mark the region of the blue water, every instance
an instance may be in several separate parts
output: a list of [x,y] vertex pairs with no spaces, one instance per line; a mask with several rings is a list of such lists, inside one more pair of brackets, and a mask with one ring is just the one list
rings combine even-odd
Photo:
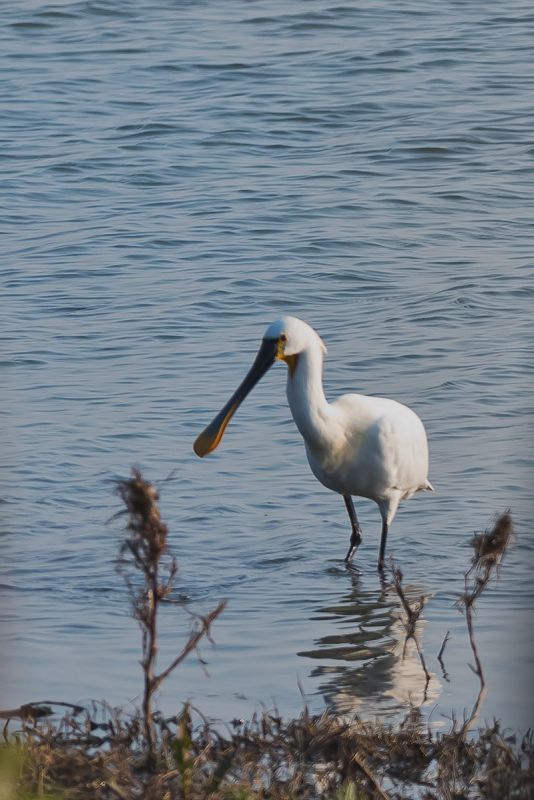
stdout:
[[[217,453],[202,462],[192,454],[192,441],[244,377],[267,323],[289,312],[316,326],[329,348],[324,381],[329,398],[350,390],[389,396],[413,406],[428,427],[434,495],[419,495],[401,507],[388,541],[412,596],[429,595],[420,634],[432,677],[425,708],[435,722],[470,708],[477,692],[463,618],[454,606],[469,560],[471,534],[490,525],[494,514],[511,506],[518,535],[497,582],[478,604],[476,631],[489,689],[482,715],[522,729],[534,722],[531,682],[534,542],[532,527],[532,270],[534,247],[534,73],[532,66],[534,14],[530,3],[382,2],[342,4],[325,0],[165,2],[106,0],[47,3],[29,1],[3,4],[1,33],[2,371],[0,708],[40,699],[139,702],[139,637],[114,567],[122,521],[108,521],[120,507],[112,482],[137,464],[161,487],[161,504],[180,566],[176,595],[188,607],[204,612],[226,597],[229,607],[214,627],[215,646],[203,647],[209,675],[192,658],[164,688],[159,702],[171,711],[187,697],[212,717],[228,720],[274,702],[285,715],[308,705],[394,717],[411,701],[421,703],[424,684],[413,652],[401,661],[403,633],[394,596],[383,592],[375,570],[380,525],[376,506],[364,500],[356,504],[365,531],[356,574],[343,567],[349,532],[343,503],[314,480],[285,401],[283,368],[272,369],[240,410]],[[179,607],[166,610],[161,637],[161,665],[183,642],[190,622]],[[444,655],[450,683],[443,678],[436,656],[447,629],[452,633]]]

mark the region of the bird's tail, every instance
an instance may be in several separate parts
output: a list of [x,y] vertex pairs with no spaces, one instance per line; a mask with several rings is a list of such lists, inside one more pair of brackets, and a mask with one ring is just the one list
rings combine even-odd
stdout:
[[429,491],[434,492],[435,490],[432,484],[431,484],[427,479],[422,487],[421,487],[423,491]]

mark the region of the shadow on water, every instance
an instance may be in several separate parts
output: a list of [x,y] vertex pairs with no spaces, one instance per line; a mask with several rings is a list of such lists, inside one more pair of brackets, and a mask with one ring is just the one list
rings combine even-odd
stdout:
[[[314,660],[316,664],[309,675],[319,682],[317,693],[322,694],[328,707],[339,713],[369,713],[382,716],[405,712],[407,706],[423,706],[435,702],[441,691],[441,685],[434,673],[425,692],[425,678],[413,640],[406,642],[406,633],[398,597],[386,579],[382,578],[376,588],[366,588],[364,578],[355,571],[336,567],[329,570],[332,575],[346,576],[348,584],[338,602],[317,608],[309,620],[332,623],[332,631],[316,640],[312,649],[298,652],[299,656]],[[411,584],[404,587],[407,599],[410,603],[427,593],[424,587]],[[425,621],[419,620],[416,630],[420,641]]]

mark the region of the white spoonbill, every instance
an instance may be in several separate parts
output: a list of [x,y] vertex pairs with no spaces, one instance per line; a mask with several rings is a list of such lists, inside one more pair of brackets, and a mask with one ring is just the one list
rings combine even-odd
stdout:
[[327,349],[318,334],[302,320],[287,316],[268,327],[253,365],[243,381],[225,406],[194,442],[194,452],[202,458],[218,446],[229,422],[243,400],[276,360],[284,360],[288,364],[287,399],[296,425],[304,439],[307,456],[312,472],[323,485],[343,496],[352,527],[349,547],[345,560],[349,564],[361,540],[361,531],[352,498],[358,496],[373,500],[379,507],[382,523],[378,568],[383,570],[387,533],[401,501],[421,490],[434,491],[428,479],[428,449],[425,429],[419,417],[409,408],[393,400],[356,394],[347,394],[330,404],[325,397],[322,382],[323,357]]

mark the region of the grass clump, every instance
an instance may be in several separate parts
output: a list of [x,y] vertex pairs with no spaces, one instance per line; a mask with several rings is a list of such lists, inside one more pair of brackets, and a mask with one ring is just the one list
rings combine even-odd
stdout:
[[472,798],[528,800],[533,797],[534,745],[531,735],[518,742],[501,731],[497,724],[467,737],[461,727],[439,734],[428,729],[417,713],[411,713],[401,726],[366,722],[357,717],[345,721],[327,712],[314,716],[304,712],[296,719],[285,721],[273,714],[265,713],[223,736],[186,706],[178,716],[166,719],[156,714],[154,720],[156,768],[148,767],[142,718],[123,716],[107,708],[97,730],[94,725],[96,709],[63,721],[60,726],[24,725],[26,767],[16,776],[20,794],[8,798],[31,797],[40,785],[45,797],[105,800],[143,798],[147,800],[232,800],[306,800],[354,797],[360,800],[412,800],[416,797],[426,800],[458,800]]

